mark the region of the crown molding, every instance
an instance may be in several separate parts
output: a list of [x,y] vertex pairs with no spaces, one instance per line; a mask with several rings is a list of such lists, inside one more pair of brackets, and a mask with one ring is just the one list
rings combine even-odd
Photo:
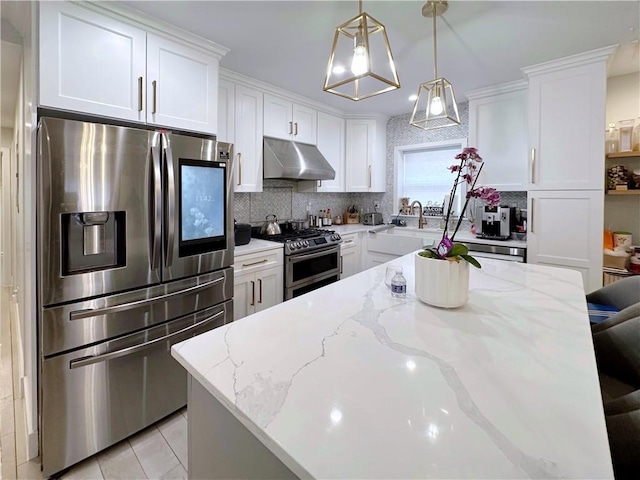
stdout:
[[219,78],[225,80],[259,90],[265,93],[282,97],[300,104],[326,113],[345,117],[345,112],[337,108],[330,106],[309,98],[284,89],[274,85],[222,67],[219,68]]
[[542,63],[522,68],[521,71],[528,77],[537,75],[550,73],[568,68],[592,64],[602,62],[607,62],[618,47],[618,44],[613,45],[581,53]]
[[140,11],[113,1],[96,1],[74,0],[69,2],[111,17],[117,20],[126,22],[153,34],[167,38],[190,47],[195,48],[207,54],[214,56],[219,60],[230,51],[230,49],[178,27],[165,22]]
[[524,80],[510,82],[477,89],[465,93],[468,100],[478,100],[483,98],[525,90],[528,86],[528,82]]

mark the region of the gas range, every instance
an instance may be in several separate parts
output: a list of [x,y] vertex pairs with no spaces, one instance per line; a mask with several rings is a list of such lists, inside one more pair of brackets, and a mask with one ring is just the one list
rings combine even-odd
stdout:
[[342,241],[340,235],[331,230],[317,229],[313,228],[297,230],[287,230],[283,228],[281,234],[275,235],[265,235],[255,231],[252,232],[252,237],[282,243],[284,244],[284,251],[285,255],[291,255],[306,252],[310,252],[325,248],[334,245],[339,245]]

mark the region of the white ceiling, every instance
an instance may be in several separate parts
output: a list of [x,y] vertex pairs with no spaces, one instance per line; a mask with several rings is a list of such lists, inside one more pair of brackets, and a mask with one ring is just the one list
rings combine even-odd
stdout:
[[[401,89],[357,102],[350,101],[322,91],[324,75],[335,27],[357,15],[357,0],[327,1],[296,0],[292,1],[122,1],[120,2],[232,49],[221,61],[222,66],[333,106],[346,112],[400,114],[410,111],[413,103],[406,99],[416,91],[419,83],[432,79],[432,34],[430,20],[420,15],[424,0],[364,0],[363,10],[385,25],[400,77]],[[615,76],[640,71],[640,1],[497,1],[493,2],[450,0],[448,10],[437,22],[439,73],[453,83],[459,101],[464,100],[466,91],[523,78],[519,68],[614,44],[621,45],[610,63],[609,76]],[[2,126],[12,125],[18,79],[16,74],[20,59],[19,47],[3,41],[2,46]],[[16,20],[10,15],[14,3],[3,1],[2,18]],[[4,20],[1,36],[5,41],[10,29]]]
[[[358,14],[357,0],[327,1],[126,1],[122,3],[230,48],[230,52],[221,60],[221,66],[336,107],[346,112],[374,112],[395,115],[409,112],[413,104],[406,99],[417,90],[418,84],[433,79],[432,33],[431,21],[420,14],[424,0],[364,0],[363,10],[385,25],[400,77],[401,89],[356,102],[321,91],[335,27]],[[500,83],[523,79],[520,68],[578,53],[615,44],[621,45],[610,66],[609,76],[615,76],[640,71],[638,35],[640,25],[640,1],[472,1],[450,0],[448,10],[437,22],[439,73],[453,84],[458,101],[464,100],[467,91]]]

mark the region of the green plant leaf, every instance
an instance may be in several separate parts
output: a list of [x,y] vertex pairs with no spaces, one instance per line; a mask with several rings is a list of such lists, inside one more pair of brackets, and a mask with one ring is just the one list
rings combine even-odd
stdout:
[[472,265],[477,268],[481,268],[481,264],[473,257],[469,255],[465,254],[464,255],[460,255],[460,256]]
[[438,259],[440,258],[436,251],[435,251],[432,249],[426,249],[421,252],[419,252],[419,255],[424,257],[427,258],[434,258]]
[[449,257],[459,256],[463,256],[468,254],[468,249],[465,245],[460,243],[457,243],[453,245],[451,249],[447,255]]

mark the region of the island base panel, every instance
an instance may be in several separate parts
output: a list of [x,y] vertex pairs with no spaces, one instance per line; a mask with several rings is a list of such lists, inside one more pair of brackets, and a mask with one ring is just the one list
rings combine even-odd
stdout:
[[267,448],[194,378],[190,378],[188,402],[188,474],[190,479],[295,479],[299,478]]

